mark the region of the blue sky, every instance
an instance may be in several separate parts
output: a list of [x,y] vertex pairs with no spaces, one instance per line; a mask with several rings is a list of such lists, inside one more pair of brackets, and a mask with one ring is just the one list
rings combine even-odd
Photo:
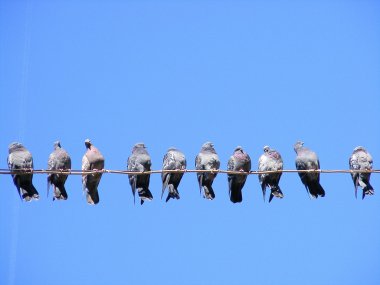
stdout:
[[[379,111],[380,107],[380,4],[376,1],[33,1],[1,1],[0,6],[0,168],[6,168],[7,146],[13,141],[20,141],[32,152],[36,170],[45,168],[55,140],[59,139],[71,156],[73,169],[80,169],[85,139],[90,138],[103,154],[107,169],[124,169],[132,147],[136,142],[145,142],[152,159],[152,169],[160,169],[165,151],[174,145],[185,153],[189,168],[194,168],[194,159],[204,141],[213,141],[221,160],[221,168],[226,169],[228,159],[237,145],[241,145],[251,156],[253,169],[257,169],[257,161],[265,144],[281,152],[286,169],[295,169],[293,145],[299,139],[319,154],[322,169],[348,169],[348,159],[354,147],[362,144],[373,155],[375,168],[379,169],[380,153]],[[0,284],[329,284],[380,284],[380,239],[379,192],[363,201],[355,200],[353,183],[349,174],[323,174],[320,181],[326,191],[326,198],[310,200],[297,174],[285,173],[280,182],[285,198],[264,204],[257,176],[249,176],[243,191],[243,204],[233,204],[228,200],[227,175],[219,174],[214,183],[216,199],[208,202],[200,197],[195,174],[185,174],[179,189],[182,199],[166,203],[160,200],[161,183],[159,174],[151,177],[152,202],[134,206],[127,176],[110,174],[104,175],[100,184],[100,204],[92,207],[86,204],[79,176],[70,176],[66,182],[69,200],[54,202],[46,198],[46,175],[35,175],[34,183],[41,195],[39,202],[21,203],[9,175],[0,175]],[[372,181],[375,191],[380,189],[379,174],[373,174]]]

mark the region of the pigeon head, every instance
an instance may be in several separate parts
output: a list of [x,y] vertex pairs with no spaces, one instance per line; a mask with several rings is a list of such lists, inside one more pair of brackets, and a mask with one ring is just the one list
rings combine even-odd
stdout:
[[358,146],[354,148],[354,152],[358,151],[362,151],[366,152],[366,149],[362,146]]
[[10,154],[11,152],[16,150],[19,149],[21,150],[25,148],[24,147],[21,143],[17,142],[13,142],[8,146],[9,152]]
[[54,147],[54,149],[61,148],[61,145],[59,140],[55,141],[53,145]]
[[244,151],[242,147],[241,146],[237,146],[234,151],[235,152],[239,152],[244,153]]
[[269,146],[265,146],[264,145],[263,150],[265,153],[269,152],[270,148]]
[[87,139],[86,138],[85,143],[86,148],[90,148],[92,144],[90,140],[91,139]]
[[297,154],[297,151],[301,149],[303,146],[304,142],[300,141],[297,141],[294,145],[294,149]]
[[168,153],[170,151],[177,151],[177,148],[173,147],[169,147],[168,149]]

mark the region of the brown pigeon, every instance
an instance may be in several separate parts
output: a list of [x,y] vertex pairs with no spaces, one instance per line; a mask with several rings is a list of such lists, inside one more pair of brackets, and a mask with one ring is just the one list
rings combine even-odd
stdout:
[[[249,156],[243,149],[241,146],[235,148],[233,155],[230,158],[228,162],[227,171],[234,171],[249,172],[251,169],[251,160]],[[229,192],[231,202],[238,203],[242,202],[242,190],[247,178],[247,174],[228,174]]]
[[[351,170],[372,170],[373,161],[371,156],[365,148],[361,146],[357,146],[354,150],[349,160],[349,165]],[[370,172],[366,173],[364,172],[360,173],[356,172],[357,173],[351,173],[355,188],[355,197],[357,197],[357,187],[359,186],[363,189],[362,199],[364,199],[365,195],[374,195],[374,190],[370,183],[370,178],[371,174]]]
[[[17,142],[14,142],[9,145],[9,154],[7,160],[9,169],[12,171],[16,171],[22,169],[28,170],[33,170],[33,160],[32,155],[22,144]],[[39,200],[39,195],[37,191],[32,182],[33,177],[33,173],[17,174],[12,174],[13,181],[16,187],[21,199],[28,202],[32,200]]]
[[[54,151],[50,155],[48,161],[48,170],[71,170],[71,159],[69,155],[61,146],[60,142],[56,141],[54,144]],[[66,200],[68,197],[65,187],[65,183],[69,174],[59,173],[50,173],[47,178],[48,186],[47,193],[49,194],[50,185],[53,185],[54,193],[53,200],[57,199],[58,200]]]
[[[82,170],[98,170],[100,171],[104,169],[104,163],[105,161],[103,156],[97,148],[93,145],[89,139],[85,139],[85,145],[87,149],[85,154],[82,159]],[[99,202],[98,186],[102,176],[102,171],[97,173],[89,174],[83,174],[82,177],[83,190],[86,192],[87,202],[90,204],[98,204]]]

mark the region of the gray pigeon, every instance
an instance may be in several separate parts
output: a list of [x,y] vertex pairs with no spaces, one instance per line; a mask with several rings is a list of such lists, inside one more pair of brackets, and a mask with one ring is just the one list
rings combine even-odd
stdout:
[[[371,156],[364,147],[358,145],[354,150],[349,160],[349,165],[351,170],[372,170],[373,161]],[[371,173],[351,173],[352,178],[355,186],[355,197],[357,197],[357,189],[358,185],[363,189],[362,199],[364,199],[365,195],[374,195],[374,190],[370,183],[370,179]]]
[[[87,149],[85,154],[82,159],[82,170],[100,170],[104,169],[105,160],[103,156],[97,148],[93,145],[89,139],[85,139],[85,145]],[[102,172],[90,174],[83,174],[82,179],[83,189],[86,193],[87,202],[92,205],[100,203],[99,202],[98,186],[102,176]]]
[[[303,142],[299,141],[294,145],[294,149],[297,154],[295,164],[296,162],[296,170],[309,170],[316,169],[314,170],[320,169],[320,165],[319,160],[316,153],[305,147],[303,147]],[[304,184],[307,191],[313,198],[318,198],[318,196],[323,197],[325,196],[325,192],[319,182],[320,180],[320,172],[312,172],[308,173],[304,172],[302,173],[298,173],[300,177],[303,184]]]
[[[136,172],[151,171],[151,159],[148,153],[144,144],[142,143],[138,143],[134,145],[132,150],[132,154],[129,156],[127,166],[128,171],[138,171]],[[150,174],[146,174],[140,175],[129,174],[129,182],[131,186],[134,199],[135,203],[135,197],[136,189],[138,193],[141,200],[141,206],[145,200],[152,200],[153,198],[152,194],[149,189]]]
[[[9,153],[7,161],[10,171],[16,171],[21,169],[25,169],[33,170],[33,159],[31,154],[22,144],[17,142],[14,142],[9,145]],[[32,182],[33,177],[33,173],[17,174],[12,174],[13,181],[16,187],[21,199],[26,201],[37,200],[39,199],[39,195],[37,191]]]
[[[48,161],[48,170],[71,170],[71,159],[67,152],[62,148],[60,142],[56,141],[54,144],[54,151],[50,155]],[[47,193],[49,194],[50,185],[53,185],[54,193],[53,200],[57,199],[58,200],[66,200],[68,197],[65,187],[65,183],[69,174],[59,173],[50,173],[47,178],[48,186]]]
[[[163,159],[163,170],[185,170],[187,165],[185,155],[180,151],[175,148],[169,148]],[[182,178],[184,173],[168,173],[162,172],[161,176],[163,185],[162,190],[161,200],[164,192],[167,187],[169,192],[166,201],[167,203],[170,198],[175,199],[180,199],[178,188],[180,182]]]
[[[234,171],[249,172],[251,169],[251,160],[248,154],[247,154],[240,145],[234,151],[233,155],[229,158],[227,169],[229,171]],[[242,188],[243,188],[247,178],[247,174],[228,174],[229,192],[231,202],[238,203],[242,202]]]
[[[259,161],[259,165],[258,167],[259,171],[274,171],[283,170],[283,161],[280,153],[273,149],[268,146],[263,146],[264,153],[260,156]],[[279,186],[279,182],[282,174],[281,172],[277,173],[273,173],[259,174],[258,176],[262,189],[264,201],[265,201],[266,187],[270,187],[271,191],[269,202],[269,204],[274,197],[283,198],[284,196]]]
[[[214,148],[213,143],[207,142],[203,144],[201,149],[195,160],[195,164],[196,170],[218,170],[220,166],[220,161],[218,156]],[[200,190],[201,193],[203,188],[204,198],[211,200],[215,198],[215,194],[212,185],[214,180],[217,175],[217,172],[213,173],[209,172],[205,173],[197,173],[197,177]]]

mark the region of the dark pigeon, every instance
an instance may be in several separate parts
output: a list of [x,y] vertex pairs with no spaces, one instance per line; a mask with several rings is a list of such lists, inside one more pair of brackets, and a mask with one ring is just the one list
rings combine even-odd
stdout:
[[[195,160],[195,164],[196,170],[219,170],[220,165],[220,161],[218,156],[214,148],[213,143],[207,142],[203,144],[201,149]],[[212,185],[214,180],[217,175],[217,172],[212,173],[210,172],[204,173],[197,173],[197,177],[200,190],[200,193],[203,191],[204,198],[211,200],[215,198],[215,194]]]
[[[21,169],[26,170],[33,170],[33,159],[31,154],[22,144],[17,142],[14,142],[9,145],[9,153],[7,161],[10,171],[16,171]],[[20,174],[12,174],[13,181],[16,187],[21,199],[28,202],[32,200],[39,200],[39,195],[37,191],[32,182],[33,177],[33,173]]]
[[[270,148],[269,146],[264,146],[264,153],[260,156],[259,161],[259,165],[258,167],[259,171],[274,171],[283,170],[283,161],[280,153],[275,150]],[[273,173],[259,174],[258,176],[262,189],[264,201],[265,201],[266,187],[270,187],[271,191],[269,202],[275,197],[279,198],[283,198],[284,196],[279,186],[279,182],[282,174],[281,172],[277,173]]]
[[[151,159],[148,153],[144,144],[142,143],[138,143],[133,147],[132,152],[128,159],[127,167],[128,171],[133,171],[142,172],[151,170]],[[141,206],[145,200],[152,200],[153,196],[149,189],[150,174],[146,174],[140,175],[129,174],[129,182],[131,186],[134,199],[135,203],[135,197],[136,189],[138,193],[141,200]]]
[[[358,145],[354,150],[349,160],[349,165],[351,170],[372,170],[373,161],[371,156],[364,147]],[[374,195],[374,190],[370,183],[370,178],[371,174],[370,172],[366,173],[364,172],[362,173],[351,173],[352,178],[355,186],[355,197],[357,197],[357,187],[359,186],[363,189],[362,199],[364,199],[365,195]]]
[[87,202],[92,205],[100,203],[99,202],[98,186],[103,173],[99,171],[105,169],[104,168],[105,159],[98,149],[93,145],[89,139],[85,139],[85,145],[87,150],[82,160],[82,170],[99,170],[98,173],[88,174],[83,174],[82,177],[83,189],[86,193]]
[[[56,141],[54,144],[54,151],[50,155],[48,161],[48,170],[71,170],[71,159],[69,155],[61,146],[60,142]],[[68,196],[65,187],[65,183],[69,174],[59,173],[52,173],[47,176],[48,186],[47,193],[49,194],[50,185],[53,185],[54,193],[53,200],[57,199],[58,200],[67,200]]]
[[[229,171],[234,171],[249,172],[251,169],[251,160],[249,156],[242,148],[243,147],[238,146],[234,151],[233,155],[229,158],[227,169]],[[231,202],[238,203],[242,202],[242,188],[243,188],[247,178],[247,174],[228,174],[229,192]]]
[[[295,164],[296,162],[296,170],[309,170],[313,169],[315,170],[320,169],[320,165],[319,160],[316,153],[307,148],[303,146],[303,142],[298,141],[294,146],[294,149],[297,154]],[[310,196],[314,198],[318,198],[318,196],[323,197],[325,196],[325,192],[319,182],[320,180],[320,172],[312,172],[308,173],[304,172],[302,173],[298,173],[301,179],[301,180]]]
[[[166,188],[168,187],[168,195],[166,199],[167,203],[170,198],[175,199],[181,199],[178,191],[178,187],[182,178],[184,173],[168,173],[162,172],[161,176],[163,185],[162,190],[161,200],[163,195]],[[163,170],[182,170],[186,169],[186,164],[187,166],[185,155],[180,151],[175,148],[169,148],[163,159]]]

